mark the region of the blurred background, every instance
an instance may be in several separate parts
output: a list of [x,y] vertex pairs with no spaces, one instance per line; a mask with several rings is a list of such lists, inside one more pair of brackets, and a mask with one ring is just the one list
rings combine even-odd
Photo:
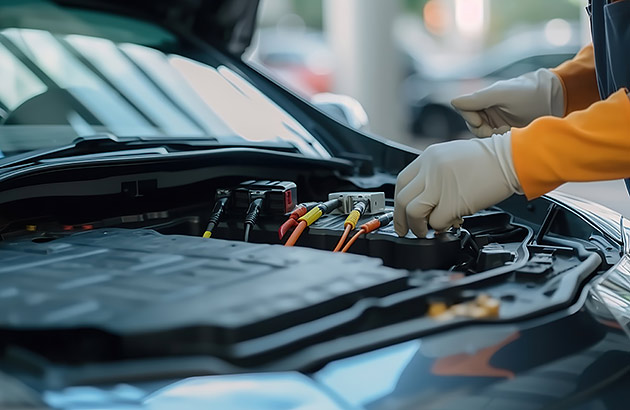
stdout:
[[[318,94],[331,92],[351,96],[362,104],[369,117],[371,132],[420,149],[436,142],[470,137],[464,122],[450,106],[450,99],[487,86],[499,80],[512,78],[537,69],[554,67],[572,57],[582,46],[590,41],[590,29],[584,9],[587,0],[261,0],[258,32],[246,58],[279,82],[308,99]],[[568,184],[561,190],[592,199],[630,216],[630,200],[621,181],[593,184]]]

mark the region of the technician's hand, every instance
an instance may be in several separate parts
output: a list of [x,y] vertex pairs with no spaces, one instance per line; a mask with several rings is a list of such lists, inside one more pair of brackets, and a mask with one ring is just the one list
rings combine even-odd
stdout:
[[468,124],[469,130],[479,137],[486,137],[507,132],[513,127],[524,127],[536,119],[543,116],[551,116],[562,117],[564,113],[564,93],[561,81],[554,73],[546,69],[538,70],[510,80],[500,81],[491,86],[477,92],[459,97],[452,101],[453,107],[457,109]]
[[495,135],[490,138],[454,141],[430,146],[413,162],[399,174],[396,185],[394,221],[395,229],[399,236],[405,236],[410,228],[417,237],[425,237],[428,229],[427,222],[435,230],[442,231],[462,223],[462,217],[494,205],[516,193],[521,193],[521,188],[513,167],[511,151],[511,133]]

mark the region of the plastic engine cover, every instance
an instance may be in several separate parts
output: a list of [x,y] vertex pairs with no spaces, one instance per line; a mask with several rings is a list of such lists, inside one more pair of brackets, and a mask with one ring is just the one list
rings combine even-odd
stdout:
[[[273,343],[265,343],[247,353],[230,351],[233,344],[258,338],[347,309],[362,297],[392,294],[407,288],[407,272],[384,267],[379,259],[300,248],[294,248],[182,236],[166,236],[151,230],[106,229],[81,233],[43,243],[34,243],[32,238],[0,243],[0,294],[11,296],[0,298],[0,329],[5,344],[21,346],[37,352],[54,361],[106,360],[149,355],[208,354],[224,357],[252,355],[274,347]],[[58,330],[39,338],[37,332]]]

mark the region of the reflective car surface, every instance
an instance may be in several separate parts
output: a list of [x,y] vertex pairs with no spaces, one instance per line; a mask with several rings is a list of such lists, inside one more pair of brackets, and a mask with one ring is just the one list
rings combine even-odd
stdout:
[[440,139],[455,138],[467,130],[465,123],[452,107],[450,103],[452,99],[487,87],[498,81],[507,80],[543,68],[553,68],[572,58],[581,49],[577,38],[563,46],[554,46],[548,43],[540,33],[534,32],[512,38],[482,54],[469,64],[453,65],[442,70],[438,70],[430,66],[425,67],[420,64],[416,71],[406,79],[404,84],[405,96],[411,109],[411,129],[415,136],[436,136]]
[[[252,37],[257,5],[255,0],[181,2],[177,1],[0,1],[0,151],[0,408],[249,409],[626,409],[629,383],[628,274],[630,223],[620,215],[589,201],[557,193],[529,202],[518,196],[466,218],[462,228],[430,233],[427,238],[397,237],[390,224],[396,176],[418,153],[363,131],[364,120],[355,129],[338,121],[244,63],[241,57]],[[347,229],[357,235],[345,253],[331,251]],[[355,228],[379,226],[367,234],[347,228],[347,216],[355,209]],[[301,232],[295,246],[282,246]]]

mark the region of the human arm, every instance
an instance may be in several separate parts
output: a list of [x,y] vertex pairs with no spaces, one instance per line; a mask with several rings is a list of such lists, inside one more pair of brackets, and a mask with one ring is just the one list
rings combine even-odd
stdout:
[[573,59],[571,59],[550,71],[558,77],[562,84],[564,100],[564,112],[562,116],[565,116],[573,112],[583,110],[587,108],[592,104],[600,100],[595,69],[594,49],[592,43],[584,47]]
[[630,177],[630,101],[627,90],[621,90],[607,99],[591,105],[588,109],[574,112],[564,118],[543,117],[523,128],[516,128],[510,133],[489,138],[455,141],[430,147],[398,175],[395,197],[395,229],[402,237],[410,229],[419,237],[426,236],[428,224],[439,231],[461,223],[461,218],[502,201],[513,194],[522,192],[530,199],[544,194],[567,182],[612,180]]
[[572,112],[584,109],[599,99],[595,69],[593,46],[588,44],[574,58],[553,69],[540,69],[509,80],[500,81],[479,91],[456,98],[452,102],[453,107],[458,110],[467,123],[471,132],[480,137],[487,137],[493,134],[506,132],[513,127],[525,127],[536,119],[545,116],[563,117]]
[[526,128],[512,130],[512,146],[514,167],[524,192],[528,198],[534,198],[552,190],[566,182],[579,182],[621,179],[630,177],[630,102],[626,90],[620,90],[607,99],[591,105],[588,109],[574,112],[563,119],[547,117],[535,121]]

